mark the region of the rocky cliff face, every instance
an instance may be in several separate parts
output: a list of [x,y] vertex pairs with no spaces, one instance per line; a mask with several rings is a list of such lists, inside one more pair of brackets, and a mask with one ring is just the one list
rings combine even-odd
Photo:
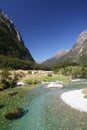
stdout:
[[6,56],[7,58],[7,56],[12,58],[16,58],[24,60],[26,60],[34,62],[34,60],[31,55],[29,51],[25,46],[21,36],[20,33],[17,28],[14,24],[5,13],[1,10],[0,11],[0,57],[4,56],[4,57]]

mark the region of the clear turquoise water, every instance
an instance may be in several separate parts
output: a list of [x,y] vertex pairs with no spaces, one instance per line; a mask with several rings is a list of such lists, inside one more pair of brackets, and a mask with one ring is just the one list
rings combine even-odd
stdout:
[[73,109],[69,106],[64,103],[60,97],[60,94],[66,91],[69,91],[75,89],[86,88],[87,86],[87,84],[83,82],[76,82],[78,83],[74,83],[68,84],[67,83],[66,88],[62,89],[55,88],[53,89],[49,89],[45,87],[43,86],[45,85],[40,85],[40,86],[34,89],[27,93],[26,98],[25,96],[26,100],[27,105],[23,107],[29,110],[28,113],[21,118],[15,121],[14,122],[12,127],[11,125],[11,130],[87,130],[87,113],[76,111],[78,110]]

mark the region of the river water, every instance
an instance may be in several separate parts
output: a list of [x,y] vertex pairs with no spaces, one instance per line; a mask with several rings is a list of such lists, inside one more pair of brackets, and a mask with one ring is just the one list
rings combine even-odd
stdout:
[[66,104],[64,102],[60,97],[60,96],[63,92],[77,89],[86,88],[87,88],[87,85],[85,81],[83,83],[82,81],[80,82],[71,83],[64,85],[67,86],[63,89],[55,88],[46,88],[46,85],[42,84],[38,85],[38,87],[33,89],[26,94],[25,99],[26,105],[22,106],[26,109],[28,109],[28,111],[23,117],[19,119],[14,121],[13,126],[11,126],[11,130],[87,130],[87,113],[78,111],[72,108]]

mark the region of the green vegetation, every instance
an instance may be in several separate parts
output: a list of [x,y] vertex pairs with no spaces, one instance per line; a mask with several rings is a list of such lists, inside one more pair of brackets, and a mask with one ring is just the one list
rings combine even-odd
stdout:
[[14,72],[14,74],[12,75],[9,70],[5,69],[3,71],[2,69],[1,75],[1,79],[0,90],[7,89],[5,88],[15,87],[17,82],[19,78],[19,75],[18,74]]
[[33,69],[35,68],[35,63],[31,61],[27,60],[20,59],[16,58],[13,58],[9,56],[4,56],[0,55],[0,68],[3,69],[1,68],[15,69],[15,70],[22,69],[24,70]]
[[[20,42],[17,37],[17,32],[15,31],[17,31],[15,26],[13,25],[15,24],[11,24],[9,20],[8,22],[5,17],[2,15],[2,14],[1,13],[2,17],[0,17],[0,54],[4,56],[9,56],[14,58],[23,59],[27,59],[31,61],[33,61],[33,59],[30,54],[26,47],[25,47],[23,42],[21,38]],[[9,29],[8,27],[9,24]],[[4,19],[2,18],[4,17]]]
[[[25,86],[23,87],[9,88],[5,90],[1,91],[0,92],[0,107],[1,105],[0,110],[0,128],[2,128],[4,130],[8,128],[8,127],[12,125],[12,122],[10,121],[5,118],[5,114],[12,110],[13,109],[18,108],[23,105],[24,106],[28,105],[25,101],[24,95],[29,91],[27,90],[29,90],[34,86]],[[17,93],[13,95],[9,95],[12,93]]]
[[68,76],[72,76],[72,78],[87,78],[87,65],[78,64],[73,62],[73,63],[64,62],[62,63],[58,63],[52,66],[52,67],[55,72],[55,73],[62,74]]
[[32,62],[34,63],[34,60],[31,55],[27,48],[26,48],[19,32],[14,24],[10,22],[10,21],[0,10],[0,68],[7,68],[22,69],[26,69],[30,68],[31,61]]
[[87,89],[85,89],[81,92],[83,92],[84,95],[85,93],[84,98],[87,98]]
[[69,76],[59,75],[47,76],[49,75],[42,76],[44,75],[40,76],[39,76],[35,75],[37,76],[32,76],[28,78],[25,78],[24,81],[28,84],[32,84],[41,83],[42,81],[45,82],[58,81],[69,82]]

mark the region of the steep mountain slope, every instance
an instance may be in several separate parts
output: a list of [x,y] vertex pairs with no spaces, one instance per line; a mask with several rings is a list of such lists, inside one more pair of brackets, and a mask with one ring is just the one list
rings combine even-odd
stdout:
[[6,57],[6,59],[9,58],[13,58],[11,59],[15,58],[21,60],[29,61],[30,62],[34,62],[34,60],[31,55],[27,48],[25,46],[21,36],[17,28],[14,24],[3,11],[0,10],[0,61],[4,62],[3,61],[4,58],[4,61]]
[[52,58],[48,59],[42,63],[46,65],[50,64],[54,64],[58,62],[60,58],[64,56],[64,55],[68,53],[68,50],[61,49],[63,50],[57,51],[59,52],[52,57]]
[[87,63],[87,30],[85,31],[83,31],[79,36],[76,42],[72,48],[65,56],[60,59],[60,61],[71,61],[69,62],[73,61],[71,62],[83,63],[83,64]]
[[49,59],[43,62],[43,64],[53,64],[59,62],[74,62],[78,63],[87,64],[87,30],[86,30],[82,32],[77,39],[75,44],[73,46],[71,50],[67,51],[63,50],[58,52],[56,55]]

